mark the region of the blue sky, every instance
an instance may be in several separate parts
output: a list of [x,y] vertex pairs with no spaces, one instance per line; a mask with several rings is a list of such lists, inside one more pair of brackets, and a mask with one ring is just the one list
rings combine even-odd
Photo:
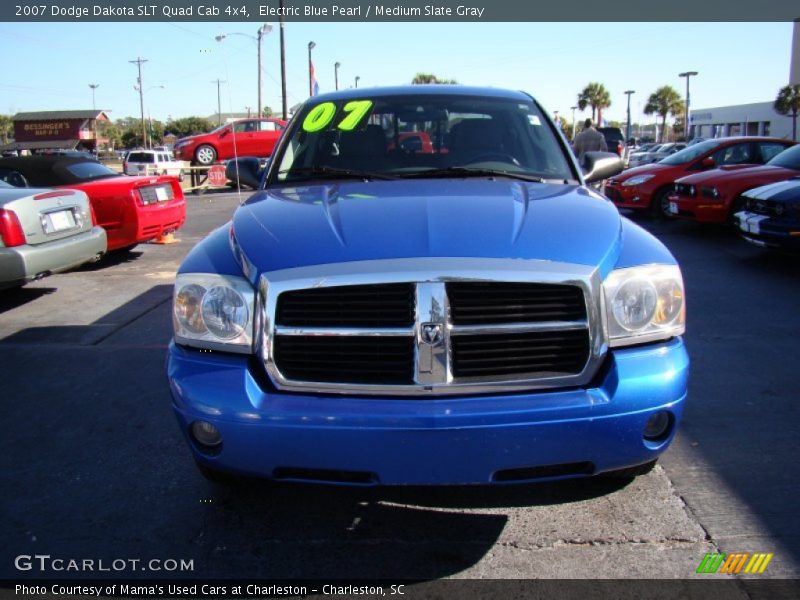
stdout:
[[[611,93],[612,105],[605,116],[624,121],[626,88],[636,90],[630,107],[634,122],[649,93],[668,83],[684,94],[684,80],[676,75],[689,69],[700,73],[691,83],[692,107],[699,108],[773,100],[779,88],[788,82],[792,32],[792,23],[291,23],[286,24],[287,82],[289,106],[307,98],[307,43],[316,41],[313,57],[322,93],[334,88],[334,62],[340,62],[340,87],[350,87],[358,74],[360,87],[408,83],[417,71],[430,72],[467,84],[519,89],[532,93],[551,113],[556,110],[569,119],[576,95],[589,81],[601,81]],[[227,80],[222,89],[222,111],[242,111],[256,104],[256,44],[243,36],[231,36],[219,44],[213,36],[233,32],[255,34],[259,23],[69,23],[0,23],[0,55],[5,58],[0,83],[0,113],[11,114],[22,111],[91,108],[92,97],[88,83],[97,83],[97,107],[110,110],[111,119],[139,115],[139,97],[135,90],[136,66],[127,62],[140,56],[149,60],[143,67],[146,112],[156,119],[216,113],[217,106],[216,78]],[[278,23],[264,39],[264,103],[280,110],[280,88]]]

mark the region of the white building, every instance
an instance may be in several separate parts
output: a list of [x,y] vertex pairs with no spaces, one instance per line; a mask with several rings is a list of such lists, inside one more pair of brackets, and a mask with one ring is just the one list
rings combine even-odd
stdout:
[[790,139],[792,132],[792,121],[791,116],[782,115],[774,110],[772,101],[757,103],[710,108],[692,109],[689,117],[690,129],[690,139],[696,137],[712,138],[739,135],[756,135]]

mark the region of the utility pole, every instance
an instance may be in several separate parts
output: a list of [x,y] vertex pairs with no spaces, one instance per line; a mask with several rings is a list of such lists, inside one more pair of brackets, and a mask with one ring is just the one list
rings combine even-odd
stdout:
[[339,90],[338,81],[338,71],[341,65],[341,63],[337,61],[334,65],[335,71],[335,90]]
[[285,43],[284,36],[285,20],[283,12],[284,0],[279,0],[280,18],[279,16],[280,28],[280,52],[281,74],[282,102],[282,119],[286,122],[288,113],[287,106],[286,70],[285,61]]
[[137,81],[140,98],[140,105],[143,141],[144,148],[147,148],[147,136],[144,111],[142,71],[142,64],[148,62],[147,60],[137,56],[137,60],[127,61],[133,64],[137,64],[138,70],[138,76]]
[[211,82],[217,84],[218,98],[218,126],[222,125],[221,104],[221,84],[227,82],[224,80],[220,80],[219,78]]

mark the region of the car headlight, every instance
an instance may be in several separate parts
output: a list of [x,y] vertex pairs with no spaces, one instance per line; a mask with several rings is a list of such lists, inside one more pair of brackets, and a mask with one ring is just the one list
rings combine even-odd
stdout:
[[240,277],[211,274],[200,274],[189,273],[177,275],[173,300],[173,323],[176,342],[193,347],[241,353],[252,353],[253,337],[254,305],[255,292],[247,280]]
[[613,270],[603,284],[603,289],[610,347],[623,346],[665,339],[683,334],[685,330],[685,305],[684,288],[680,269],[675,265],[651,265]]
[[188,140],[184,141],[179,141],[174,144],[173,149],[177,149],[186,146],[192,143]]
[[621,183],[622,186],[632,186],[639,185],[648,181],[652,179],[656,175],[652,174],[644,174],[640,175],[637,175]]

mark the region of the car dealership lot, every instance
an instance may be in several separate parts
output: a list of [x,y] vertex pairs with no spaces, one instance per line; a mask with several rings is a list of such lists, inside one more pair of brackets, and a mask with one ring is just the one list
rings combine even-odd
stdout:
[[[687,341],[693,362],[690,397],[677,440],[655,471],[628,484],[591,480],[497,488],[419,489],[341,489],[317,486],[274,486],[252,481],[224,489],[205,482],[196,471],[173,417],[164,371],[165,350],[171,335],[170,300],[175,269],[194,243],[227,219],[241,199],[228,193],[187,198],[188,218],[176,245],[140,245],[134,251],[0,295],[0,361],[4,372],[2,421],[6,450],[0,461],[0,486],[15,493],[3,494],[2,577],[43,576],[14,569],[14,556],[39,553],[70,559],[193,559],[194,571],[173,576],[384,578],[495,577],[689,577],[707,552],[774,552],[766,575],[796,577],[800,571],[800,532],[794,506],[800,487],[795,474],[799,384],[792,364],[800,322],[797,307],[800,264],[796,258],[764,252],[736,239],[730,231],[688,223],[640,221],[667,244],[683,267],[689,310]],[[124,572],[116,575],[162,575]],[[78,574],[49,572],[49,576]]]

